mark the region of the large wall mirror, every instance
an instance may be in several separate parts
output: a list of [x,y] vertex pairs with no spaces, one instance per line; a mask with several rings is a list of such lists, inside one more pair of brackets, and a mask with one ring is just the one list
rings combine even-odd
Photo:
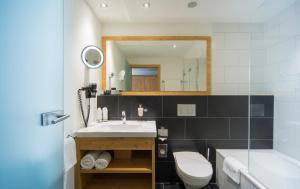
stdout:
[[105,59],[102,69],[102,84],[103,90],[114,88],[122,91],[121,95],[211,95],[211,38],[208,36],[106,36],[101,39],[105,55]]

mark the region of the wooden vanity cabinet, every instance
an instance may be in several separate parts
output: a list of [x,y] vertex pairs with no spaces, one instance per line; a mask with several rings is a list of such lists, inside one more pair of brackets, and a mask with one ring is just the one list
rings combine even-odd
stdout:
[[[155,138],[76,138],[77,160],[75,182],[76,189],[155,189]],[[109,165],[106,169],[100,170],[95,169],[89,170],[82,170],[80,166],[80,160],[89,150],[104,150],[109,151],[112,155],[112,159]]]

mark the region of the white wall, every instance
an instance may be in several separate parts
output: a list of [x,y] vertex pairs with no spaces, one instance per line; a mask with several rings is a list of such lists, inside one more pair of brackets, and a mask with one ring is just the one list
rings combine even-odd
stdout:
[[264,77],[266,83],[265,88],[268,92],[275,95],[274,126],[274,148],[279,151],[284,153],[300,161],[300,140],[299,136],[300,130],[300,24],[299,20],[300,16],[300,0],[297,0],[295,4],[277,16],[268,21],[265,25],[265,35],[266,59]]
[[[100,46],[101,42],[101,27],[98,20],[87,5],[84,0],[65,0],[64,20],[64,107],[65,113],[70,114],[72,117],[64,122],[65,136],[74,130],[83,126],[82,118],[80,113],[77,95],[77,90],[83,86],[91,82],[94,82],[98,84],[98,89],[101,89],[100,83],[101,73],[101,69],[91,70],[87,69],[81,62],[81,52],[84,47],[88,45],[93,45]],[[74,188],[74,175],[73,170],[66,176],[68,184],[67,188],[71,189]],[[94,120],[94,115],[96,108],[96,99],[91,100],[91,115],[90,120]]]
[[[101,25],[84,0],[65,0],[65,13],[64,40],[65,44],[64,53],[64,64],[65,62],[64,71],[64,94],[65,100],[64,104],[65,112],[71,115],[71,118],[65,121],[65,132],[68,133],[83,126],[83,121],[81,117],[77,95],[77,90],[87,84],[92,82],[96,82],[98,86],[98,89],[101,89],[101,68],[93,70],[87,69],[81,61],[81,53],[84,47],[90,45],[95,45],[99,47],[101,43]],[[93,120],[96,107],[96,99],[91,100],[91,120]]]
[[106,23],[102,25],[103,29],[102,30],[103,35],[115,35],[124,36],[129,35],[127,36],[144,35],[164,35],[168,36],[173,35],[179,36],[186,35],[210,35],[211,33],[211,24],[188,24],[184,23],[180,24],[153,24],[149,23],[145,24],[141,23],[125,24],[110,24]]
[[[107,42],[106,55],[106,62],[108,62],[107,67],[106,65],[107,71],[107,78],[112,73],[114,73],[115,76],[111,78],[111,87],[114,87],[118,89],[116,90],[124,90],[125,88],[125,81],[121,81],[120,82],[118,73],[119,74],[121,70],[125,70],[126,68],[126,58],[122,52],[118,47],[113,41],[109,41]],[[106,86],[110,87],[109,83],[109,79],[107,79],[106,82]]]
[[214,95],[225,94],[229,94],[233,95],[238,94],[243,94],[247,95],[249,92],[249,85],[250,61],[252,61],[252,68],[257,70],[253,82],[256,82],[252,89],[253,93],[260,94],[265,94],[264,85],[262,81],[263,73],[264,50],[263,47],[264,39],[263,35],[264,29],[263,24],[241,24],[237,23],[227,24],[198,24],[195,23],[191,24],[103,24],[102,29],[103,35],[162,35],[189,36],[193,35],[202,36],[212,36],[213,44],[213,54],[212,61],[213,67],[212,90]]

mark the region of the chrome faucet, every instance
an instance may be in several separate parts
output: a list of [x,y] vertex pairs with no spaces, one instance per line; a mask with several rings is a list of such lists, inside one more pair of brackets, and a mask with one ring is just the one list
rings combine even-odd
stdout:
[[121,119],[124,125],[125,123],[126,125],[126,112],[124,111],[122,111],[121,115]]

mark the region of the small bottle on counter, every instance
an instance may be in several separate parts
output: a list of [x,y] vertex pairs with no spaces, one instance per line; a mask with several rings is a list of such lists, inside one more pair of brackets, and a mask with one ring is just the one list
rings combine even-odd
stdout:
[[98,123],[102,122],[102,118],[103,112],[102,114],[102,110],[100,107],[97,109],[96,122]]
[[143,117],[144,111],[144,107],[143,109],[142,104],[140,104],[138,108],[138,115],[140,118]]
[[104,122],[108,121],[108,111],[107,107],[103,107],[102,112],[102,118]]

